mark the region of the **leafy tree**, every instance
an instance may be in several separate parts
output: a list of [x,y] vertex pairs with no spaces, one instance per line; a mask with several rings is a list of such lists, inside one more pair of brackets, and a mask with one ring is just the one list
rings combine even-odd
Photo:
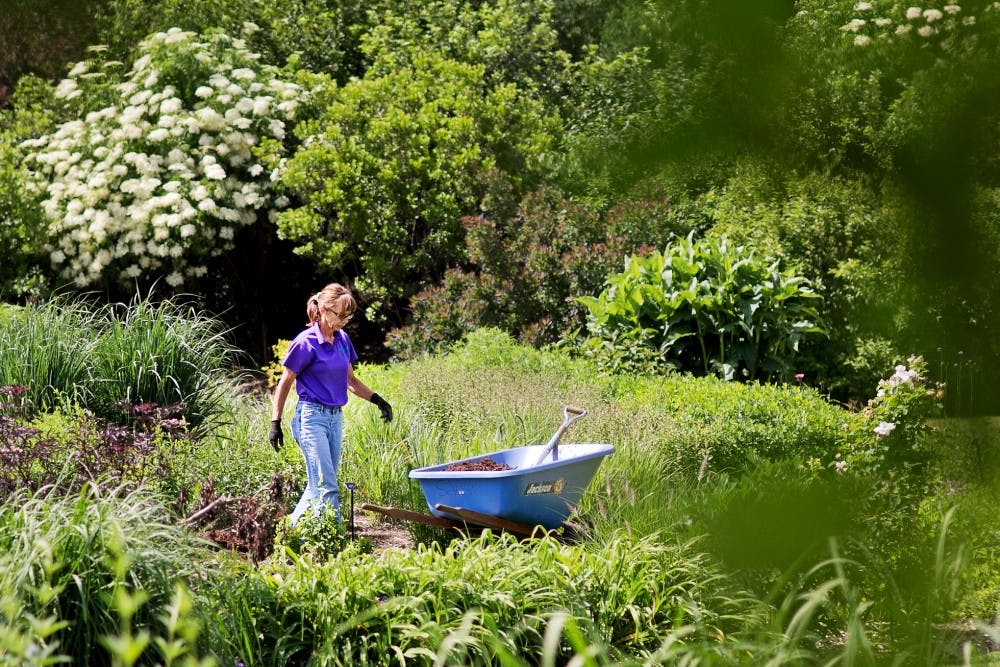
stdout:
[[428,50],[450,59],[483,67],[483,77],[492,84],[512,83],[556,106],[568,92],[566,73],[570,56],[559,48],[559,36],[552,24],[552,3],[547,0],[497,0],[480,3],[459,3],[452,0],[438,0],[419,4],[406,3],[383,13],[362,38],[363,48],[375,70],[383,74],[411,64]]
[[282,185],[298,205],[278,215],[279,235],[296,243],[298,251],[327,269],[344,270],[358,278],[358,285],[377,298],[403,299],[415,293],[420,285],[442,276],[446,268],[463,259],[461,216],[490,212],[496,201],[490,195],[498,192],[503,199],[515,198],[538,183],[546,171],[544,160],[557,130],[556,120],[541,103],[511,84],[489,85],[482,67],[465,64],[429,53],[414,57],[413,65],[382,74],[371,74],[328,93],[333,101],[319,120],[300,123],[296,131],[303,147],[288,161],[281,178]]
[[[998,141],[996,114],[1000,92],[996,68],[1000,14],[989,1],[914,7],[878,0],[825,2],[732,4],[707,0],[685,2],[630,4],[606,25],[604,43],[615,42],[619,53],[638,45],[648,63],[649,88],[660,91],[658,112],[635,117],[647,121],[624,161],[625,185],[638,174],[662,170],[712,172],[704,167],[722,154],[748,156],[724,166],[709,187],[693,194],[696,203],[720,184],[741,178],[744,164],[766,165],[776,176],[777,187],[742,198],[740,219],[788,208],[784,189],[811,178],[817,183],[832,177],[831,193],[846,184],[869,209],[863,227],[879,237],[875,244],[830,246],[823,282],[841,293],[824,306],[850,327],[881,320],[882,333],[868,345],[861,331],[833,337],[837,352],[822,355],[831,384],[862,386],[863,378],[836,378],[847,369],[870,363],[869,378],[891,357],[890,347],[932,355],[937,346],[956,348],[981,359],[997,359],[993,337],[983,334],[996,324],[999,214],[994,203]],[[795,208],[769,218],[788,222],[779,235],[790,245],[804,240],[804,230],[830,218],[822,186],[796,196]],[[791,233],[796,219],[806,222],[802,233]],[[790,248],[780,243],[773,251],[788,252]],[[995,368],[982,375],[996,378]]]
[[789,30],[789,48],[801,53],[819,47],[821,57],[811,60],[805,71],[811,94],[793,102],[802,121],[790,129],[789,136],[810,136],[799,128],[815,127],[838,142],[817,143],[813,154],[836,156],[831,166],[839,170],[856,169],[872,186],[872,198],[885,204],[894,237],[892,260],[899,267],[897,288],[890,293],[900,307],[894,338],[899,345],[931,358],[943,347],[953,355],[959,350],[983,363],[981,400],[1000,401],[995,385],[997,350],[994,337],[986,333],[997,325],[995,304],[999,301],[1000,213],[993,194],[998,180],[1000,78],[994,66],[1000,56],[1000,13],[993,4],[974,2],[921,7],[880,2],[838,3],[825,9],[811,2],[803,8],[829,28],[823,40],[813,39],[805,18]]
[[109,45],[115,57],[126,58],[147,35],[175,27],[198,32],[216,28],[227,34],[244,38],[249,48],[260,55],[265,62],[281,66],[293,62],[297,67],[330,76],[345,83],[350,77],[363,75],[368,63],[360,50],[360,38],[368,29],[368,12],[377,18],[390,2],[361,2],[357,0],[284,0],[278,3],[262,0],[164,0],[154,3],[137,0],[106,0],[99,15],[100,40]]

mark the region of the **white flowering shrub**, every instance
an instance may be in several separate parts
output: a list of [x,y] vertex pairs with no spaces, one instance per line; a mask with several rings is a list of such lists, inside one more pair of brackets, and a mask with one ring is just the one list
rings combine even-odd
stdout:
[[137,61],[117,82],[94,84],[107,73],[92,71],[93,63],[78,63],[56,89],[57,98],[69,104],[89,94],[106,100],[111,89],[117,98],[107,106],[87,111],[83,117],[64,123],[52,133],[21,144],[29,152],[26,162],[48,221],[49,255],[55,273],[81,287],[164,277],[175,288],[206,273],[206,260],[231,248],[236,231],[283,205],[270,191],[277,174],[264,166],[275,158],[300,99],[300,87],[281,79],[279,70],[261,64],[242,42],[222,35],[203,36],[175,29],[152,36],[139,46]]
[[852,43],[856,46],[863,47],[878,43],[890,44],[895,42],[912,43],[908,40],[916,40],[916,45],[925,47],[931,42],[926,40],[936,40],[943,50],[953,48],[952,40],[961,37],[963,32],[969,32],[977,23],[976,15],[967,13],[960,4],[949,3],[928,7],[914,5],[905,7],[896,3],[881,2],[877,1],[859,1],[853,7],[854,17],[840,28],[851,37]]

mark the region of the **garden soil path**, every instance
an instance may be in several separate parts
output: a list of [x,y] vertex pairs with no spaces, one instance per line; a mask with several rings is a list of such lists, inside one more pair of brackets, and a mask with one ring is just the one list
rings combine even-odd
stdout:
[[403,525],[378,521],[374,520],[364,512],[356,511],[354,517],[356,533],[358,537],[364,536],[371,540],[374,551],[379,551],[391,548],[413,548],[415,544],[408,530]]

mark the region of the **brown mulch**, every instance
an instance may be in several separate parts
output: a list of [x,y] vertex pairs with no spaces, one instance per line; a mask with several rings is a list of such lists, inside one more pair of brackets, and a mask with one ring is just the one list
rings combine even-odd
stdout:
[[500,471],[513,470],[513,467],[504,463],[498,462],[488,456],[476,460],[452,463],[443,468],[444,471]]

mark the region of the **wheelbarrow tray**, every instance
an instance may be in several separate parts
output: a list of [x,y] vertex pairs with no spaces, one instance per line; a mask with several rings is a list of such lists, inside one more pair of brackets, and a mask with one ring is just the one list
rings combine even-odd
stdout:
[[[557,460],[548,459],[536,463],[546,445],[529,445],[412,470],[409,477],[418,481],[430,510],[435,516],[457,520],[467,519],[438,507],[457,508],[531,526],[540,525],[547,528],[558,528],[572,511],[587,487],[604,457],[613,452],[614,446],[607,444],[560,444],[556,450]],[[479,461],[488,457],[513,469],[496,471],[449,471],[444,469],[455,464]]]

